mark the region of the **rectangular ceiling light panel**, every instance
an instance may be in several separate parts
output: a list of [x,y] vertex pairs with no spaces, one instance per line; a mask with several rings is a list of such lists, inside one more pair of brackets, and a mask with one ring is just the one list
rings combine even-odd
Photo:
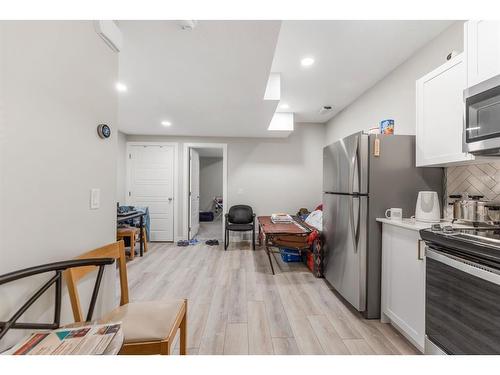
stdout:
[[281,92],[280,88],[281,84],[280,73],[271,73],[268,79],[268,80],[264,96],[264,100],[275,100],[279,101],[281,97]]
[[282,112],[276,112],[273,117],[267,130],[274,131],[285,131],[290,132],[294,130],[294,117],[293,113],[289,112],[288,113]]

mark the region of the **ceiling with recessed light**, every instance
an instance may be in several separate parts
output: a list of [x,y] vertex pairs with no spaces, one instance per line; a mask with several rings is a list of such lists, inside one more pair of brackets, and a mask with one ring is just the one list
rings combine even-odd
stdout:
[[127,86],[127,92],[119,92],[119,129],[128,134],[178,135],[191,136],[229,136],[260,137],[280,134],[267,131],[267,129],[278,104],[277,100],[263,100],[270,71],[281,22],[277,21],[198,21],[192,30],[183,30],[178,21],[119,21],[118,25],[122,31],[124,40],[123,47],[119,55],[119,82]]
[[[271,71],[281,73],[281,103],[286,103],[289,108],[285,109],[278,108],[278,111],[293,111],[297,122],[325,122],[352,102],[364,92],[406,60],[419,49],[451,25],[454,21],[283,21]],[[333,110],[322,115],[318,112],[324,105],[331,105]],[[444,57],[449,52],[445,50]]]
[[[326,122],[450,25],[452,21],[198,21],[192,30],[183,30],[179,21],[118,21],[125,43],[119,55],[119,84],[119,129],[128,134],[251,137],[286,137],[290,132],[267,131],[275,112],[293,112],[296,122]],[[263,99],[270,72],[281,73],[281,101]],[[334,110],[319,115],[319,109],[330,104]]]

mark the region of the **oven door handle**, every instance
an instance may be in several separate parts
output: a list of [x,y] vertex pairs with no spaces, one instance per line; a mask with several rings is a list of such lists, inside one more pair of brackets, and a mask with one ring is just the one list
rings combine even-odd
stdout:
[[427,247],[426,250],[426,257],[434,260],[459,270],[468,274],[493,283],[500,286],[500,271],[479,264],[474,262]]

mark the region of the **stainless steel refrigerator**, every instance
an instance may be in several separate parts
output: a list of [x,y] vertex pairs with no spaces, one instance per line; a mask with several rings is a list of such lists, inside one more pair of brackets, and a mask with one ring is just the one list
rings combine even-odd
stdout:
[[[402,208],[404,217],[413,216],[418,192],[424,190],[437,191],[442,201],[443,168],[415,168],[415,137],[402,135],[371,135],[356,133],[325,147],[323,157],[323,232],[325,240],[325,262],[324,277],[342,297],[367,318],[380,318],[381,260],[381,224],[375,221],[377,217],[384,217],[385,209],[393,207]],[[376,152],[375,143],[376,136],[380,145],[379,153]]]

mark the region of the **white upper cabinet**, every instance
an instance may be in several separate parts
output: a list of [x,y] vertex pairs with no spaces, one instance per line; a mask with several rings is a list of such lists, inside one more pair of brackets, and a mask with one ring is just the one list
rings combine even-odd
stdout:
[[465,23],[464,30],[465,51],[467,70],[467,86],[470,87],[487,79],[500,74],[500,21],[482,20],[476,21],[469,21]]
[[451,165],[475,159],[472,155],[462,152],[463,117],[464,113],[463,91],[466,85],[466,76],[464,56],[460,54],[428,74],[416,81],[416,166],[442,166]]

